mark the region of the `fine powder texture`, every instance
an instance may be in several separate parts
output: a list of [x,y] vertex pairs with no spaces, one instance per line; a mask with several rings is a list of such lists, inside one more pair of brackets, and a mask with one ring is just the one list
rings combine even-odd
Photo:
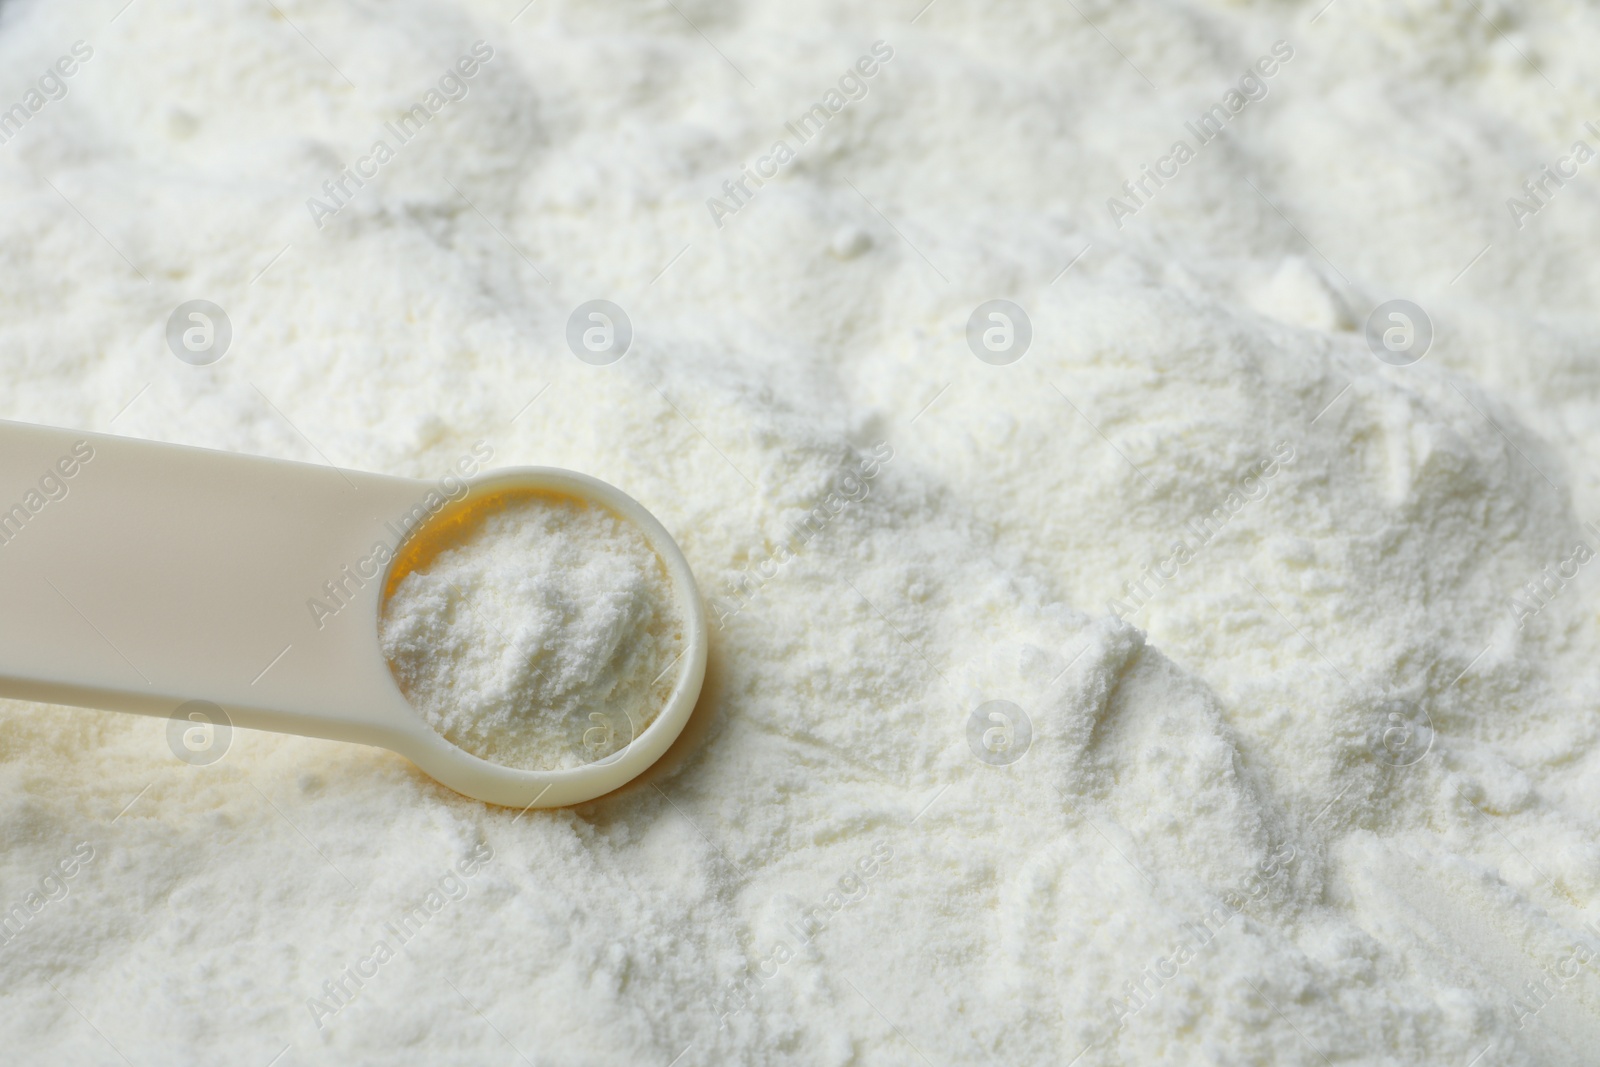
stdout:
[[638,529],[602,508],[564,499],[529,497],[514,500],[477,521],[462,543],[447,548],[398,583],[380,617],[380,644],[408,701],[449,741],[476,755],[507,766],[545,770],[578,766],[617,754],[654,720],[672,686],[671,666],[684,648],[682,622],[664,566]]
[[[0,1058],[21,1063],[866,1067],[1592,1067],[1600,1041],[1600,468],[1600,164],[1571,146],[1600,147],[1600,14],[1556,0],[1011,1],[407,0],[373,4],[8,1],[0,5],[0,109],[27,98],[79,39],[93,50],[0,149],[0,417],[437,480],[484,439],[499,465],[550,465],[591,473],[638,498],[685,549],[713,620],[705,693],[678,746],[628,788],[569,810],[503,810],[453,794],[392,752],[237,729],[224,757],[201,767],[175,758],[163,719],[0,702]],[[1425,308],[1435,329],[1427,357],[1404,367],[1374,357],[1366,320],[1393,298]],[[166,322],[192,299],[226,311],[232,346],[206,367],[174,358]],[[1009,365],[968,340],[975,308],[998,299],[1027,312],[1032,344]],[[574,311],[602,299],[628,316],[630,347],[615,360],[572,340],[625,331]],[[149,635],[85,628],[82,647],[137,660]],[[92,464],[25,534],[46,537],[100,475]]]

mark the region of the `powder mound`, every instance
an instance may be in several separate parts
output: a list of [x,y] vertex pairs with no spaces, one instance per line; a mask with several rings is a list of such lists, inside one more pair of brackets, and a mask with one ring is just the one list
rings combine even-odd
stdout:
[[667,670],[684,647],[683,626],[664,565],[637,529],[601,507],[573,500],[527,496],[488,514],[462,539],[401,579],[385,606],[380,623],[380,643],[404,695],[436,731],[466,751],[505,766],[543,770],[576,767],[615,754],[648,726],[665,702],[674,680]]

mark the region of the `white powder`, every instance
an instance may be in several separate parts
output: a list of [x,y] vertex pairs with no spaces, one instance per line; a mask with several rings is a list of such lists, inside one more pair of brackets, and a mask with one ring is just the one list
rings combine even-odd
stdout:
[[[480,437],[503,463],[572,467],[629,488],[679,539],[708,599],[739,607],[713,635],[705,698],[680,747],[632,787],[575,810],[508,812],[456,796],[398,758],[365,748],[239,731],[225,759],[203,768],[173,760],[161,721],[9,703],[0,726],[0,906],[21,902],[84,841],[96,857],[0,951],[0,1040],[18,1062],[168,1062],[664,1064],[974,1064],[1586,1067],[1600,1038],[1600,687],[1595,565],[1518,611],[1600,519],[1599,178],[1589,164],[1516,226],[1505,203],[1596,123],[1594,15],[1549,3],[1059,4],[568,3],[220,4],[166,0],[125,9],[16,1],[0,6],[0,101],[18,100],[80,38],[95,54],[0,153],[0,416],[436,479]],[[305,204],[481,38],[495,57],[319,231]],[[895,51],[856,98],[717,230],[705,206],[880,39]],[[1294,57],[1119,229],[1106,208],[1282,39]],[[1396,296],[1425,306],[1438,330],[1428,358],[1406,368],[1379,363],[1361,335],[1369,311]],[[227,309],[234,348],[211,367],[184,365],[165,348],[165,319],[192,298]],[[627,310],[633,347],[609,367],[576,359],[564,340],[572,309],[600,298]],[[1032,348],[1010,367],[979,362],[965,342],[974,308],[1000,298],[1027,309]]]
[[380,622],[380,644],[408,701],[447,739],[475,755],[509,766],[532,769],[573,767],[614,755],[652,722],[672,689],[668,669],[684,648],[683,625],[664,566],[637,529],[603,508],[567,499],[535,496],[512,500],[478,520],[463,540],[404,577],[386,602]]

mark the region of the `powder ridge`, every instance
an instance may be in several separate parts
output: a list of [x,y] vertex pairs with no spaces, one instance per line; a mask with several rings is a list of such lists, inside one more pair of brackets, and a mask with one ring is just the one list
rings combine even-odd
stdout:
[[570,499],[533,496],[515,499],[481,518],[465,537],[401,579],[385,604],[380,622],[380,643],[403,692],[428,723],[451,742],[476,755],[507,766],[543,770],[574,767],[616,754],[655,719],[674,679],[661,676],[684,646],[681,622],[664,565],[637,528],[602,507]]

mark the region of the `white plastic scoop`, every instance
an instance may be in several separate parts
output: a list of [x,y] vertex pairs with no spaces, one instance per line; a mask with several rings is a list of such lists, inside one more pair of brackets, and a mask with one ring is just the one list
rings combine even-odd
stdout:
[[[682,730],[702,689],[708,640],[704,609],[688,564],[672,537],[644,507],[614,487],[582,474],[551,468],[509,468],[448,485],[0,420],[0,696],[166,717],[196,699],[219,705],[234,725],[383,747],[403,755],[438,781],[473,798],[514,807],[571,805],[606,794],[655,763]],[[539,771],[502,767],[461,750],[432,729],[404,698],[379,647],[378,621],[395,549],[451,504],[509,490],[575,497],[604,507],[639,529],[665,566],[685,621],[684,646],[666,704],[637,738],[602,761],[571,769]]]

